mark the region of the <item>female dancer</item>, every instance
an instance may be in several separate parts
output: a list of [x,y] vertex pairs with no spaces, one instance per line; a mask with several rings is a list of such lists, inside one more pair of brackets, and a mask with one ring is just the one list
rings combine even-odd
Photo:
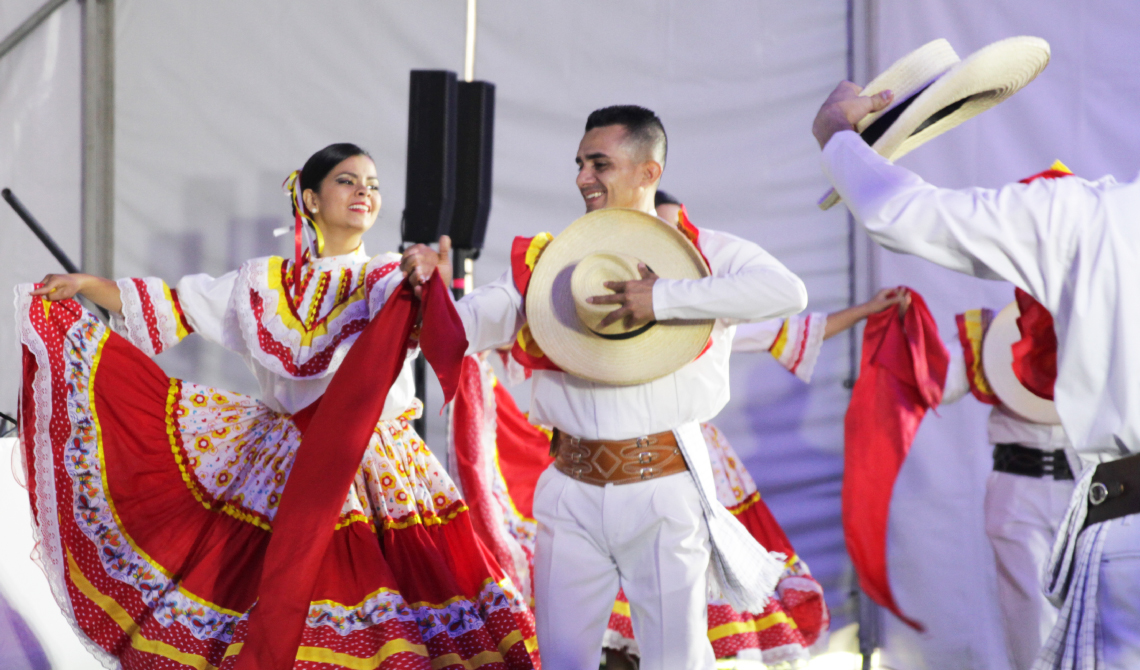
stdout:
[[[374,374],[348,365],[333,379],[354,342],[386,323],[384,306],[424,289],[435,267],[430,254],[366,256],[361,241],[381,208],[376,169],[370,156],[354,144],[334,144],[316,153],[287,182],[297,220],[298,258],[255,258],[223,277],[187,276],[173,288],[156,278],[103,279],[86,275],[48,275],[41,285],[16,288],[25,363],[21,436],[40,546],[39,557],[62,609],[91,651],[109,667],[148,668],[253,668],[529,668],[537,664],[532,614],[472,530],[467,510],[452,481],[409,423],[423,409],[413,394],[412,362],[418,352],[415,334],[381,352],[392,359],[392,382],[376,424],[366,423],[363,451],[331,536],[303,589],[295,635],[285,617],[259,618],[280,591],[298,588],[270,539],[285,537],[286,512],[306,511],[291,480],[323,483],[306,465],[290,475],[295,458],[315,455],[300,446],[311,421],[336,443],[336,413],[385,390],[379,374],[368,391],[317,412],[326,391],[348,377]],[[243,356],[261,386],[258,399],[167,377],[150,359],[194,332]],[[72,298],[79,293],[112,312],[111,332]],[[317,242],[300,254],[302,220],[313,228]],[[423,337],[431,335],[425,301]],[[285,654],[265,651],[284,640]],[[307,543],[298,542],[298,563]]]

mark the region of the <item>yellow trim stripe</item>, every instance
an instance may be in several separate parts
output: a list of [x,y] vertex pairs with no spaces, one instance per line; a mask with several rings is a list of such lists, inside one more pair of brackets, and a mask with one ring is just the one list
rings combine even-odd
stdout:
[[383,527],[385,530],[392,529],[402,529],[410,527],[414,525],[421,524],[425,526],[440,525],[448,523],[460,514],[468,511],[468,507],[464,504],[460,504],[444,517],[436,516],[431,516],[424,519],[419,513],[413,513],[407,517],[405,521],[396,521],[390,518],[383,519]]
[[775,341],[771,346],[769,350],[770,354],[776,359],[778,360],[782,354],[788,342],[789,320],[785,319]]
[[524,262],[528,269],[533,271],[539,258],[546,247],[554,239],[552,234],[548,232],[543,232],[532,238],[525,255]]
[[793,629],[797,627],[793,619],[783,612],[775,612],[762,619],[743,622],[732,622],[721,625],[709,630],[708,635],[710,641],[715,641],[729,636],[762,631],[781,624],[787,625]]
[[496,651],[483,651],[468,660],[464,660],[457,654],[448,654],[431,659],[431,664],[434,670],[438,670],[456,665],[465,668],[465,670],[473,670],[489,663],[503,663],[504,659],[500,653]]
[[734,515],[739,515],[760,501],[760,496],[757,490],[736,505],[727,509]]
[[[66,555],[71,581],[81,593],[104,611],[129,636],[132,648],[169,659],[198,670],[217,670],[217,667],[209,663],[205,657],[184,652],[164,642],[153,640],[143,637],[139,626],[125,610],[113,599],[102,593],[85,577],[68,549]],[[230,643],[222,658],[233,656],[241,651],[244,643]]]
[[382,646],[375,656],[368,658],[362,658],[318,647],[300,647],[295,660],[335,665],[353,670],[375,670],[391,656],[401,653],[412,653],[425,658],[429,655],[425,646],[402,638],[389,641]]
[[612,612],[627,618],[631,618],[631,612],[629,603],[618,600],[615,600]]
[[168,308],[173,318],[176,328],[176,334],[179,341],[180,341],[189,335],[183,324],[182,319],[175,308],[174,299],[169,286],[165,281],[161,281],[165,298],[168,304]]
[[500,641],[497,646],[500,653],[504,656],[508,654],[510,649],[516,644],[523,641],[522,635],[519,630],[515,629]]

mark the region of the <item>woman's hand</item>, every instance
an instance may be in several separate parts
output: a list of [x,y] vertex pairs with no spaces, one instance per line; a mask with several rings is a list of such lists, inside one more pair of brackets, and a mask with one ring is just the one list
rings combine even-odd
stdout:
[[904,318],[907,310],[911,303],[910,291],[904,286],[880,290],[867,302],[833,313],[828,315],[824,331],[823,340],[828,339],[852,327],[860,321],[872,315],[897,306],[899,318]]
[[897,305],[900,318],[904,317],[911,303],[909,291],[905,285],[893,288],[881,289],[868,301],[863,306],[868,315],[877,313]]
[[82,295],[99,306],[111,312],[122,313],[121,295],[117,283],[110,280],[86,274],[48,274],[42,281],[43,286],[32,291],[29,295],[45,297],[49,301],[60,301]]
[[451,241],[449,236],[444,235],[440,237],[438,253],[428,245],[416,244],[405,251],[400,264],[401,270],[412,286],[417,297],[421,296],[422,286],[431,276],[433,271],[438,270],[445,285],[450,288],[452,278],[451,257]]
[[48,274],[41,281],[43,286],[32,291],[29,295],[45,297],[49,301],[58,301],[72,298],[81,293],[91,278],[90,275],[80,274]]

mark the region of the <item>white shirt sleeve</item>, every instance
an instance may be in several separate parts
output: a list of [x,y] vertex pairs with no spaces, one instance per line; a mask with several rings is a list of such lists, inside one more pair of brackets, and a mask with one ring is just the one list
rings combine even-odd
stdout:
[[456,304],[457,311],[462,321],[469,344],[467,355],[512,344],[525,321],[523,299],[514,284],[512,274],[508,271],[495,281],[480,287],[462,298]]
[[238,277],[238,271],[233,271],[216,278],[203,274],[196,274],[183,277],[176,286],[179,298],[187,320],[197,333],[209,341],[225,346],[224,325],[226,311]]
[[785,323],[785,319],[771,319],[762,321],[742,324],[737,327],[732,343],[731,352],[736,353],[754,353],[767,352],[772,347]]
[[878,243],[891,250],[918,256],[952,270],[983,278],[1008,280],[1032,295],[1052,311],[1056,309],[1082,227],[1093,223],[1102,191],[1090,187],[1090,182],[1076,177],[1036,180],[1029,184],[1011,184],[997,190],[976,188],[956,190],[933,187],[912,172],[893,164],[877,154],[852,130],[834,134],[822,153],[823,170],[854,215]]
[[943,396],[940,404],[945,405],[953,404],[965,396],[970,390],[964,356],[959,347],[954,347],[949,350],[950,358],[943,390]]
[[710,264],[711,276],[697,280],[678,280],[658,279],[653,286],[653,310],[657,320],[682,319],[726,319],[734,321],[758,321],[789,316],[805,309],[807,302],[806,288],[801,280],[760,246],[727,233],[700,228],[700,247]]

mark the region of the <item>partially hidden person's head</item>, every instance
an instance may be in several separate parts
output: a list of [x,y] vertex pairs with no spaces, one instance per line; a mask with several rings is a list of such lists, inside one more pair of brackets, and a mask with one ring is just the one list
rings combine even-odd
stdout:
[[299,179],[302,199],[307,213],[325,236],[341,236],[361,234],[373,225],[378,215],[381,205],[376,167],[369,153],[357,145],[349,143],[336,143],[328,146],[313,154],[303,166]]
[[653,198],[666,161],[667,137],[661,121],[652,110],[633,105],[617,105],[596,110],[588,117],[585,133],[580,143],[576,159],[579,170],[576,182],[585,202],[587,212],[609,207],[626,207],[653,213]]
[[682,207],[682,203],[670,194],[662,190],[657,190],[654,199],[654,204],[658,217],[672,224],[678,224],[680,220],[680,211]]

